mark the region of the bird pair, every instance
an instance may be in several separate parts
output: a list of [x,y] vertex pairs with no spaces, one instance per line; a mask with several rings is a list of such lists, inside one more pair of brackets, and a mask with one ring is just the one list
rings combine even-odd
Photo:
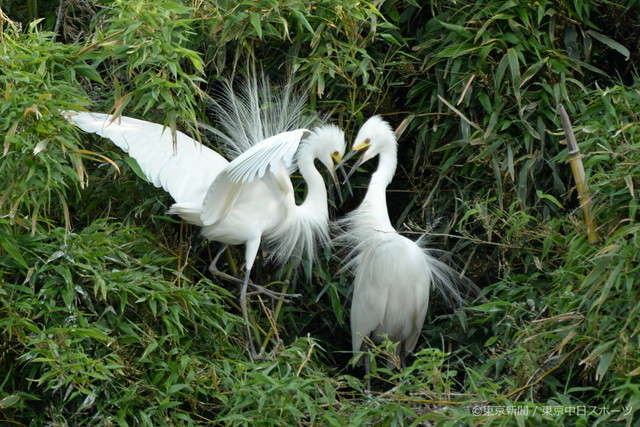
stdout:
[[[303,114],[304,98],[287,90],[278,94],[272,92],[267,81],[257,82],[254,76],[236,93],[230,84],[224,87],[223,102],[212,102],[221,129],[212,129],[221,139],[231,161],[179,131],[173,137],[162,125],[127,117],[85,112],[67,112],[68,119],[80,128],[109,139],[135,159],[149,181],[169,192],[175,201],[169,211],[200,227],[205,238],[228,245],[245,244],[245,274],[241,289],[240,303],[247,330],[252,358],[262,358],[262,350],[256,351],[248,319],[247,297],[250,273],[262,241],[270,248],[270,257],[282,264],[293,258],[315,259],[317,246],[330,242],[326,184],[314,163],[316,159],[328,169],[336,182],[335,167],[356,152],[363,153],[352,169],[379,155],[380,161],[361,206],[338,222],[339,230],[337,239],[350,249],[349,265],[355,273],[351,320],[353,351],[360,351],[365,337],[378,341],[385,335],[400,343],[399,354],[402,361],[415,346],[426,315],[431,285],[435,284],[457,296],[453,270],[431,256],[416,243],[398,234],[392,226],[388,216],[385,191],[394,174],[397,162],[397,143],[392,127],[378,116],[371,117],[359,130],[352,152],[345,157],[344,133],[335,125],[311,126],[316,120]],[[306,196],[300,205],[296,204],[290,175],[297,168],[308,186]],[[222,250],[214,258],[210,270],[220,275],[215,265]],[[283,296],[250,284],[274,297]]]

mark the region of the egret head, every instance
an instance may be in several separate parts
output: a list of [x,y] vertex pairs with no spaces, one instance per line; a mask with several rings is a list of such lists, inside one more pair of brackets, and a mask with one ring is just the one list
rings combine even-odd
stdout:
[[310,154],[314,159],[318,159],[327,169],[336,183],[338,182],[335,171],[336,165],[340,163],[345,153],[346,144],[343,131],[338,126],[332,125],[325,125],[313,129],[307,141],[307,146]]
[[395,154],[397,142],[394,132],[389,123],[377,115],[368,119],[359,130],[353,145],[352,151],[343,159],[343,163],[354,155],[360,152],[362,154],[358,160],[354,165],[348,175],[349,178],[360,165],[383,152],[390,151]]
[[361,164],[373,158],[390,147],[396,148],[396,137],[389,123],[382,119],[380,116],[376,115],[367,120],[360,129],[356,137],[352,151],[362,151]]

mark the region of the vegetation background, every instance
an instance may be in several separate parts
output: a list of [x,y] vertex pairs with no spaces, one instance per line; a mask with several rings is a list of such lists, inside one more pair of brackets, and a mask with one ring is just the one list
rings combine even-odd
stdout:
[[[640,2],[633,0],[483,0],[475,1],[251,0],[64,0],[57,2],[0,0],[0,422],[4,425],[364,425],[640,425],[640,231],[638,205],[640,194]],[[292,285],[305,296],[289,305],[253,302],[253,320],[273,354],[268,360],[254,362],[248,357],[233,285],[212,279],[206,272],[212,250],[195,229],[165,216],[171,198],[137,176],[135,164],[107,141],[81,133],[62,118],[61,111],[75,109],[121,113],[177,128],[216,146],[197,124],[210,121],[206,98],[221,80],[240,72],[253,59],[276,80],[287,66],[295,70],[298,83],[311,89],[309,108],[327,113],[352,139],[365,118],[380,113],[399,130],[399,167],[388,194],[392,220],[410,236],[429,232],[432,247],[451,251],[468,277],[482,288],[481,296],[456,312],[434,301],[415,359],[403,373],[386,367],[393,347],[385,344],[375,351],[373,396],[365,396],[362,373],[349,364],[348,314],[350,277],[337,273],[341,260],[329,252]],[[582,153],[598,240],[590,243],[569,165],[557,104],[567,108]],[[355,177],[356,194],[332,210],[338,217],[358,204],[369,176],[361,172]],[[279,287],[279,272],[261,262],[253,279]],[[224,268],[236,274],[242,251],[233,249]]]

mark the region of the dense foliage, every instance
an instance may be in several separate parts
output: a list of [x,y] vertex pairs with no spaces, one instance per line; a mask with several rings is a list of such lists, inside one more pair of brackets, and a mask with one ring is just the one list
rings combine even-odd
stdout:
[[[359,425],[363,424],[636,425],[640,419],[640,229],[640,86],[636,75],[640,57],[640,1],[579,1],[434,1],[290,0],[224,1],[79,0],[51,2],[0,0],[0,367],[0,422],[12,425],[152,425],[241,424]],[[252,361],[248,355],[234,285],[209,276],[211,245],[199,238],[197,230],[164,215],[171,198],[140,179],[137,165],[104,140],[83,134],[63,120],[62,111],[76,109],[123,113],[185,131],[216,147],[197,123],[208,122],[207,95],[215,96],[217,84],[255,61],[273,78],[292,68],[299,84],[311,88],[309,107],[326,113],[352,137],[368,115],[382,114],[399,130],[399,169],[389,191],[390,214],[399,229],[414,237],[428,231],[432,246],[452,252],[460,267],[483,291],[465,308],[453,311],[435,301],[413,362],[402,373],[393,368],[393,344],[382,345],[374,353],[373,396],[365,394],[362,373],[349,364],[348,314],[350,276],[339,273],[340,259],[327,249],[321,262],[291,285],[305,296],[288,305],[254,301],[252,321],[273,353],[268,360]],[[557,105],[567,108],[582,154],[598,241],[589,243]],[[357,206],[369,176],[361,172],[354,177],[355,195],[332,207],[336,217]],[[259,263],[253,278],[279,287],[282,275],[267,263]],[[243,252],[232,249],[224,268],[237,276]]]

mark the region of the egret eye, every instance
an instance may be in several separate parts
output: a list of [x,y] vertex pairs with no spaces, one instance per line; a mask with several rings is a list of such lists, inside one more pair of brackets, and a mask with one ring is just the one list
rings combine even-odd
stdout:
[[365,146],[366,145],[369,145],[371,142],[370,138],[366,138],[364,141]]
[[331,154],[334,156],[338,156],[339,154],[339,152],[337,151],[335,151]]

